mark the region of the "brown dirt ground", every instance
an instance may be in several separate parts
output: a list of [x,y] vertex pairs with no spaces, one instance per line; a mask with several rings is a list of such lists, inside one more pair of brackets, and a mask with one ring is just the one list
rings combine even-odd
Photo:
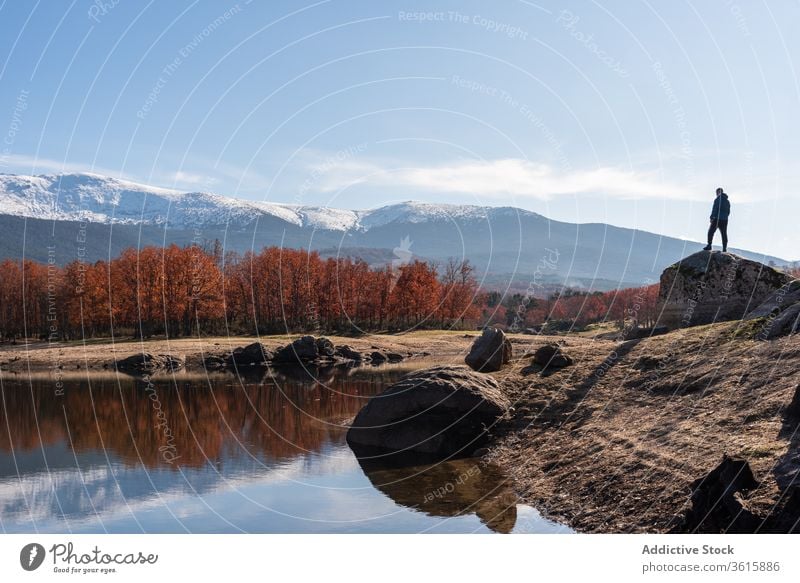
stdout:
[[[486,457],[505,468],[522,497],[546,514],[583,532],[667,532],[687,509],[691,483],[718,466],[724,454],[747,459],[761,485],[744,500],[745,508],[765,517],[780,496],[779,485],[786,486],[800,467],[800,435],[792,435],[782,416],[800,382],[800,336],[765,342],[744,339],[736,331],[736,324],[727,323],[675,331],[663,336],[624,342],[564,337],[562,350],[574,358],[575,364],[545,377],[530,368],[530,357],[517,358],[507,369],[495,374],[516,403],[512,430],[499,438]],[[553,339],[541,339],[531,345],[536,346]]]

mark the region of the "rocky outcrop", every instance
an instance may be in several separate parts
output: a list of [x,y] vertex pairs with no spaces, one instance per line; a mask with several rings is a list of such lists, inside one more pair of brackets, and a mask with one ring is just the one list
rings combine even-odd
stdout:
[[265,367],[273,357],[272,353],[262,344],[257,342],[246,346],[237,348],[231,353],[227,359],[228,365],[237,367],[246,366],[260,366]]
[[166,354],[161,354],[142,353],[135,354],[124,359],[116,361],[116,368],[120,371],[132,374],[151,374],[160,370],[175,371],[184,367],[185,363],[183,358]]
[[558,344],[547,344],[537,349],[533,357],[533,363],[542,367],[543,370],[564,368],[573,364],[573,359],[563,352]]
[[752,533],[761,521],[743,506],[741,496],[759,486],[747,461],[724,456],[722,462],[708,474],[692,483],[691,506],[681,524],[674,529],[675,532],[688,533]]
[[439,459],[459,455],[466,455],[484,445],[489,439],[488,430],[509,410],[510,404],[493,378],[476,373],[463,366],[440,366],[411,373],[368,402],[355,418],[347,435],[347,442],[358,457],[384,456],[391,453],[398,462],[410,457],[416,459]]
[[700,251],[667,268],[661,275],[659,297],[662,314],[660,323],[672,329],[715,322],[741,319],[776,291],[790,282],[791,277],[768,266],[732,254],[713,251]]
[[360,361],[364,360],[365,356],[360,352],[354,349],[348,345],[335,346],[334,355],[345,360]]
[[490,372],[499,371],[503,365],[508,363],[512,356],[512,346],[510,342],[502,331],[496,328],[485,328],[481,336],[476,339],[465,359],[466,364],[475,371],[484,372]]
[[755,335],[756,339],[766,340],[797,333],[800,329],[800,280],[791,280],[771,294],[759,305],[746,316],[744,320],[763,320]]
[[275,352],[273,360],[277,363],[290,364],[300,364],[334,359],[335,351],[334,346],[330,340],[324,337],[316,337],[308,335],[300,338],[294,341],[290,344],[279,349]]

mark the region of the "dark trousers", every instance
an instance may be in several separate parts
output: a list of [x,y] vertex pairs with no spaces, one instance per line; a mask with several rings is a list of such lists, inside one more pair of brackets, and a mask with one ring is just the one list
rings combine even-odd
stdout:
[[711,246],[715,232],[719,228],[722,238],[723,250],[727,250],[728,241],[727,228],[728,224],[728,220],[720,220],[712,218],[710,224],[708,235],[708,245]]

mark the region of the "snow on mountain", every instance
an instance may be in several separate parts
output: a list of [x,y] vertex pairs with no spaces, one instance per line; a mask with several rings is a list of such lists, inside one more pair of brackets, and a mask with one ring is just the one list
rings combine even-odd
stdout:
[[369,210],[354,211],[323,207],[306,206],[243,200],[210,193],[196,192],[185,193],[177,190],[153,187],[93,174],[70,174],[29,176],[0,174],[0,214],[51,220],[81,220],[100,223],[164,225],[174,228],[189,228],[216,225],[245,226],[260,218],[274,217],[299,227],[332,231],[367,230],[397,221],[413,223],[474,219],[487,220],[491,208],[468,205],[440,205],[409,201]]

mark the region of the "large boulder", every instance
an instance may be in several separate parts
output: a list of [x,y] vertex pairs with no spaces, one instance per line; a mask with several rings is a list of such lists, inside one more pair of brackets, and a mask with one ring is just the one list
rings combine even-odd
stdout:
[[466,364],[474,370],[481,372],[492,372],[500,370],[504,364],[508,363],[512,356],[512,346],[510,342],[502,331],[496,328],[485,328],[481,336],[476,339],[465,359]]
[[335,354],[335,348],[331,341],[324,337],[317,338],[308,334],[294,341],[290,344],[277,350],[274,355],[274,361],[281,363],[306,363],[315,361],[332,359]]
[[150,374],[162,370],[175,371],[184,367],[185,362],[183,358],[166,354],[138,353],[118,361],[116,361],[116,368],[120,371],[132,374]]
[[760,521],[743,506],[741,499],[743,495],[757,488],[759,484],[746,460],[733,458],[726,455],[718,466],[691,484],[691,505],[682,522],[672,531],[683,533],[752,533]]
[[660,323],[673,329],[682,327],[741,319],[776,291],[791,281],[791,277],[761,263],[743,258],[733,254],[713,251],[700,251],[669,267],[661,274],[659,300],[662,314]]
[[244,347],[239,347],[234,350],[227,359],[228,365],[237,367],[246,366],[266,366],[273,357],[272,353],[261,343],[256,342]]
[[753,320],[762,319],[763,323],[756,334],[756,339],[766,340],[800,332],[800,280],[791,280],[773,292],[753,310],[746,315],[745,320]]
[[439,366],[411,373],[368,401],[355,418],[347,435],[348,443],[358,457],[390,454],[414,454],[417,459],[440,459],[457,455],[466,455],[488,442],[488,430],[509,410],[510,404],[493,378],[473,372],[464,366]]

